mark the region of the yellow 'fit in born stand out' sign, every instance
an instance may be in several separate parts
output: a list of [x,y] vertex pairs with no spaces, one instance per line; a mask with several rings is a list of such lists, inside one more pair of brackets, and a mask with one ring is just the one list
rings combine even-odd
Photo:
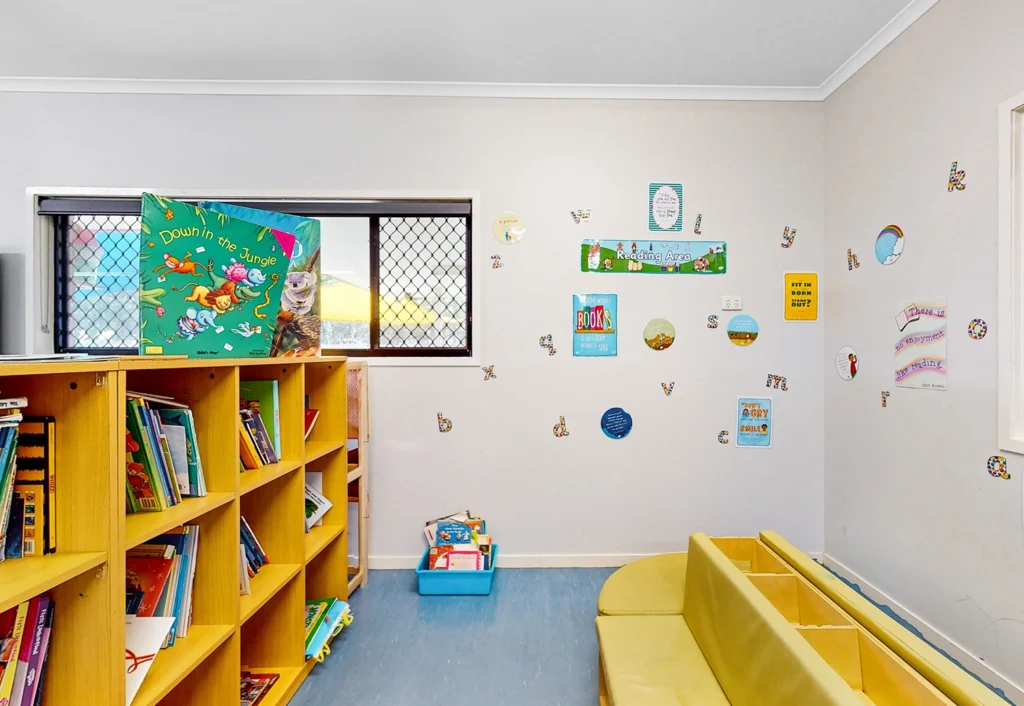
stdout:
[[785,290],[784,315],[786,321],[817,321],[818,315],[818,275],[814,273],[785,273]]

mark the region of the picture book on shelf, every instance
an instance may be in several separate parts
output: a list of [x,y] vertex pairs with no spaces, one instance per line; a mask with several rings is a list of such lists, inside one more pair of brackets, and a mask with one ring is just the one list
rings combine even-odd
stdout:
[[[157,409],[160,419],[166,431],[172,428],[180,428],[184,433],[184,458],[188,492],[182,494],[194,497],[200,497],[205,496],[207,492],[201,458],[199,451],[198,440],[194,418],[191,409],[187,408],[169,408]],[[178,466],[178,458],[180,458],[180,447],[179,456],[174,459],[176,475],[180,476],[182,471]]]
[[240,384],[240,394],[244,402],[244,406],[258,414],[270,439],[278,459],[282,458],[281,441],[280,410],[279,385],[277,380],[258,381],[242,380]]
[[126,573],[126,589],[132,591],[139,590],[145,594],[140,605],[137,615],[141,617],[153,617],[156,613],[157,608],[170,575],[173,560],[161,557],[157,558],[136,557],[128,556],[125,561]]
[[37,556],[54,553],[57,549],[56,484],[56,419],[51,416],[26,416],[19,425],[16,455],[15,493],[25,500],[24,530],[29,536],[23,536],[23,556]]
[[316,490],[306,483],[304,487],[305,497],[305,517],[306,531],[308,532],[311,527],[325,515],[332,506],[332,502]]
[[6,546],[9,520],[11,515],[11,507],[15,493],[15,462],[16,448],[18,441],[18,426],[14,425],[0,425],[0,562],[4,561],[6,553]]
[[304,439],[308,439],[309,436],[318,418],[320,413],[318,409],[312,409],[307,407],[305,410],[304,427]]
[[125,615],[125,658],[126,704],[131,705],[169,632],[174,622],[174,618],[164,617],[144,617]]
[[[25,520],[24,516],[25,504],[24,498],[19,497],[16,490],[12,503],[8,521],[5,552],[5,559],[23,558],[24,554],[24,540]],[[33,551],[37,548],[34,542],[30,547]],[[34,536],[34,524],[31,531]]]
[[240,702],[241,706],[257,706],[264,698],[279,678],[279,674],[275,673],[265,673],[255,674],[244,670],[241,674],[241,698]]
[[291,234],[295,237],[294,247],[274,323],[270,324],[274,328],[270,356],[303,356],[320,354],[321,272],[320,247],[321,243],[320,224],[318,220],[218,202],[204,201],[198,205],[208,210]]
[[267,357],[270,353],[272,338],[295,240],[292,234],[145,192],[142,204],[140,260],[140,355],[185,355],[195,358]]

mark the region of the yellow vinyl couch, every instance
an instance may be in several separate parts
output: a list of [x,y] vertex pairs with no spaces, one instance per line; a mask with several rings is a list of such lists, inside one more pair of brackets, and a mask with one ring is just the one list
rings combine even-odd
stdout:
[[[603,706],[719,706],[842,706],[889,705],[952,706],[950,701],[867,631],[855,623],[810,582],[784,562],[758,538],[711,538],[698,534],[691,537],[685,561],[680,612],[645,615],[633,613],[601,614],[596,620],[600,652],[600,701]],[[606,600],[601,601],[605,610],[636,610],[639,606]],[[661,600],[656,607],[671,610],[670,601]]]

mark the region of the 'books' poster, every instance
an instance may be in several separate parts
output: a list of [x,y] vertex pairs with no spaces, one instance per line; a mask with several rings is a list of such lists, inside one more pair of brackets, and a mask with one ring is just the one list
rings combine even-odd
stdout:
[[295,236],[149,193],[143,195],[140,258],[140,355],[186,355],[197,358],[268,357],[277,314]]

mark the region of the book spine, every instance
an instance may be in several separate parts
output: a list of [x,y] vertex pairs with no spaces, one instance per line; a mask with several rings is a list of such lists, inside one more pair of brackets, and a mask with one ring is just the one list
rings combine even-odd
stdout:
[[38,622],[41,610],[42,600],[40,596],[30,599],[25,621],[23,625],[23,632],[17,655],[17,665],[9,702],[11,706],[21,706],[27,676],[29,659],[31,654],[35,628]]
[[49,418],[43,420],[45,439],[44,455],[46,470],[47,493],[48,498],[44,509],[47,532],[45,553],[49,554],[57,552],[57,513],[55,447],[55,419]]
[[43,687],[48,661],[50,640],[51,638],[55,605],[52,600],[49,605],[43,636],[43,641],[41,655],[41,661],[38,678],[36,680],[35,692],[32,706],[41,706],[43,691]]
[[135,492],[129,481],[128,486],[139,509],[148,511],[163,510],[167,508],[166,498],[163,487],[158,478],[147,450],[147,436],[142,429],[141,420],[138,410],[133,400],[128,400],[127,409],[127,420],[128,430],[139,447],[138,451],[131,452],[132,461],[143,467],[142,472],[148,480],[153,497],[149,498]]
[[33,703],[38,682],[43,636],[49,613],[50,600],[43,596],[40,600],[40,608],[31,635],[32,641],[28,656],[26,677],[20,703],[26,705]]
[[174,495],[167,478],[165,470],[162,466],[162,455],[158,438],[153,428],[148,406],[144,400],[138,399],[135,404],[144,435],[145,443],[141,443],[152,466],[153,472],[163,491],[163,497],[167,507],[175,506]]
[[13,692],[16,669],[16,662],[22,644],[29,608],[29,602],[25,601],[18,606],[11,637],[15,641],[11,652],[12,658],[0,677],[0,703],[9,703]]
[[279,459],[276,453],[268,432],[261,415],[253,413],[252,418],[256,435],[258,438],[260,447],[262,452],[267,458],[269,463],[277,463]]
[[17,428],[10,428],[3,430],[7,432],[3,445],[3,454],[0,458],[0,496],[0,563],[4,560],[6,548],[6,539],[7,529],[14,492],[15,476],[15,456],[18,434]]
[[174,504],[180,503],[182,498],[170,451],[159,415],[151,409],[148,409],[153,431],[159,445],[158,450],[162,466],[162,471],[165,473],[168,485],[174,498]]

